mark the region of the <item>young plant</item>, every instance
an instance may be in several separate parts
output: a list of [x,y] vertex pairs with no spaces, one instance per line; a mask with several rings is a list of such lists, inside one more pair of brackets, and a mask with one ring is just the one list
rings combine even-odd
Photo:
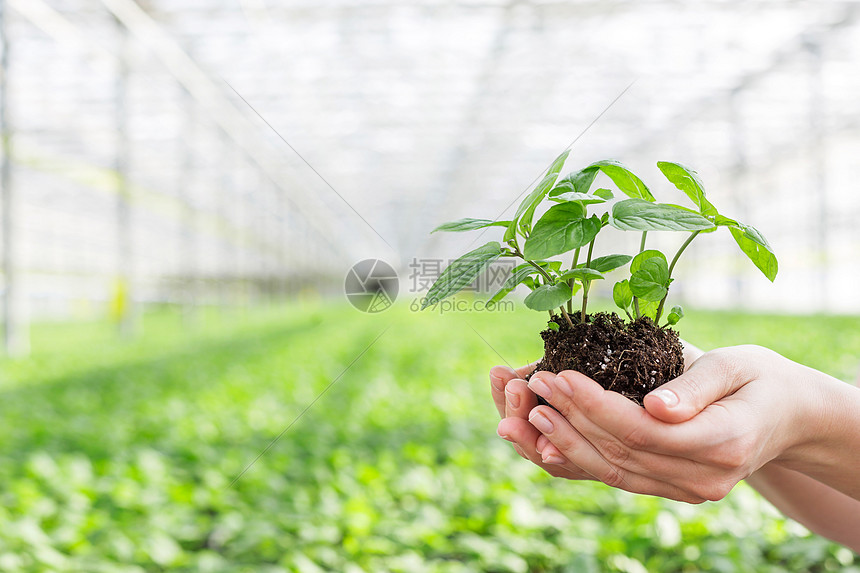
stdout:
[[[611,387],[623,375],[626,380],[646,378],[661,383],[680,373],[683,366],[681,349],[675,332],[665,327],[676,324],[684,315],[680,306],[670,307],[664,326],[660,327],[675,267],[684,251],[697,236],[725,227],[743,252],[772,282],[778,272],[777,260],[765,238],[756,229],[721,214],[707,198],[698,173],[678,163],[661,162],[657,164],[663,175],[692,201],[694,209],[668,203],[658,203],[645,183],[622,164],[611,160],[599,161],[559,178],[568,155],[566,150],[550,165],[545,176],[520,204],[512,219],[503,221],[467,218],[443,224],[432,231],[464,231],[504,226],[503,240],[489,242],[463,255],[447,267],[430,289],[422,304],[422,309],[435,304],[467,287],[492,263],[502,257],[515,257],[523,261],[489,301],[498,302],[522,284],[531,291],[523,302],[530,309],[549,312],[549,329],[543,333],[546,353],[541,365],[564,369],[572,366],[601,382],[612,374],[607,365],[615,365]],[[550,364],[549,357],[559,354],[557,346],[567,339],[582,338],[584,349],[589,344],[586,332],[593,318],[587,313],[591,284],[629,263],[629,276],[613,284],[613,299],[629,320],[627,325],[616,315],[600,318],[600,328],[610,332],[596,337],[602,341],[601,356],[570,356]],[[640,233],[638,253],[594,256],[598,236],[606,227]],[[667,345],[663,364],[633,364],[632,355],[622,359],[633,348],[613,348],[622,331],[630,336],[651,339],[649,343]],[[659,231],[689,233],[670,261],[663,252],[645,248],[648,234]],[[603,173],[626,198],[605,207],[615,196],[608,188],[591,189],[598,174]],[[631,360],[636,372],[625,372],[623,363]],[[642,323],[648,319],[654,332],[644,333]],[[581,291],[581,301],[574,312],[574,296]],[[622,393],[637,398],[639,389]],[[633,339],[620,342],[640,347]],[[547,206],[536,221],[534,215]],[[566,356],[574,351],[560,353]]]

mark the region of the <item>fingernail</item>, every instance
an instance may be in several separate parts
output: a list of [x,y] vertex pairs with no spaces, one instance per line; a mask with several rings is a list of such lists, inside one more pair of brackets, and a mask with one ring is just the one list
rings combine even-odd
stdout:
[[666,406],[671,408],[679,404],[679,399],[677,395],[671,390],[663,388],[665,389],[658,389],[651,393],[653,395],[660,399]]
[[529,420],[532,425],[541,432],[545,434],[552,433],[554,428],[552,423],[544,415],[540,413],[535,413]]
[[555,454],[549,454],[542,457],[543,463],[554,464],[559,464],[564,463],[565,460],[561,457]]
[[565,378],[561,376],[557,376],[554,383],[555,387],[563,394],[571,399],[573,396],[573,388],[570,382]]
[[506,434],[501,433],[497,428],[497,433],[499,436],[500,437],[508,441],[514,441]]
[[551,389],[541,379],[536,377],[532,377],[528,384],[529,388],[542,397],[547,400],[551,399],[552,395]]
[[504,385],[502,381],[504,375],[508,375],[509,378],[511,374],[516,374],[510,369],[503,366],[494,366],[490,371],[490,377],[491,383],[496,390],[500,392],[504,390]]
[[491,383],[494,389],[499,392],[504,391],[504,387],[501,379],[492,375],[490,377]]
[[519,407],[520,403],[520,398],[518,395],[513,393],[506,389],[505,392],[506,398],[511,408],[515,409]]

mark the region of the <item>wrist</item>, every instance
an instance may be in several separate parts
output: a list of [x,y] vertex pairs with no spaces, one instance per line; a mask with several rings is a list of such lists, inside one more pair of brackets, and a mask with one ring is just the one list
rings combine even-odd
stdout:
[[774,461],[785,467],[811,475],[828,474],[838,470],[838,466],[843,462],[846,448],[850,451],[858,446],[845,434],[856,427],[860,414],[860,393],[857,389],[818,371],[803,367],[807,374],[794,379],[798,381],[797,403],[794,409],[794,416],[789,416],[790,438],[787,445]]

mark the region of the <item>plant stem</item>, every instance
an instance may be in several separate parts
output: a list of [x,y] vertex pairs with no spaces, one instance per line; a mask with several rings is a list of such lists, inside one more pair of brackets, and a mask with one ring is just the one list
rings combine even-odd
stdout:
[[[580,321],[581,323],[585,323],[587,319],[586,311],[589,292],[591,281],[583,280],[583,297]],[[585,268],[590,268],[594,244],[596,237],[590,241]]]
[[[575,269],[577,266],[581,248],[577,247],[575,251],[572,263],[571,270]],[[567,310],[569,314],[572,314],[572,299],[567,302]],[[574,279],[569,279],[568,284],[573,291]]]
[[577,266],[580,253],[581,247],[577,247],[575,250],[572,264],[571,269],[575,269]]
[[[533,261],[526,259],[517,248],[517,255],[521,258],[527,263],[533,266],[548,281],[548,284],[552,284],[554,282],[552,278],[546,271]],[[571,328],[574,326],[564,306],[559,306],[561,312]]]
[[[682,244],[672,260],[668,270],[668,274],[670,281],[673,270],[681,255],[687,247],[692,241],[701,231],[698,230],[691,233],[687,240]],[[655,325],[657,324],[662,314],[665,302],[668,296],[668,286],[667,288],[667,293],[660,302],[656,314]]]
[[569,315],[566,311],[563,305],[562,307],[559,307],[565,319],[571,328],[575,327]]
[[[638,298],[633,296],[633,301],[634,311],[637,319],[641,318],[641,313],[639,307]],[[640,243],[640,247],[639,251],[640,255],[645,250],[645,246],[647,235],[647,231],[643,231]]]
[[[532,261],[523,258],[524,261],[531,265],[538,270],[547,281],[551,284],[553,283],[552,277],[542,268],[537,264]],[[522,255],[518,255],[521,257],[522,259]]]

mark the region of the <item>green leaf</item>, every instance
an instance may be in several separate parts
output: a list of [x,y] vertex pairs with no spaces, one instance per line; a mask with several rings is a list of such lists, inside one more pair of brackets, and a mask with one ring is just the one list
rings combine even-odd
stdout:
[[512,221],[497,221],[485,219],[464,218],[458,220],[442,224],[433,230],[430,234],[437,232],[458,232],[474,230],[494,226],[508,227]]
[[616,305],[623,310],[628,309],[632,304],[633,295],[629,285],[629,281],[626,279],[616,283],[613,288],[613,299]]
[[603,188],[599,188],[593,192],[593,195],[609,200],[613,199],[614,195],[611,190]]
[[555,187],[549,193],[550,197],[569,192],[587,194],[597,174],[597,169],[588,169],[572,173],[559,180]]
[[647,249],[638,254],[632,259],[630,269],[631,274],[632,274],[639,270],[644,262],[652,258],[659,258],[668,266],[668,261],[666,256],[658,250],[651,249]]
[[536,289],[524,299],[524,303],[528,308],[539,311],[546,311],[551,310],[562,305],[572,298],[573,294],[571,288],[564,282],[548,285],[544,285]]
[[[531,193],[527,196],[519,206],[516,212],[514,219],[518,228],[525,234],[530,229],[534,211],[555,183],[562,168],[569,154],[569,150],[565,150],[554,160],[546,174]],[[514,231],[509,230],[505,235],[505,241],[512,239]]]
[[644,231],[686,231],[705,230],[714,228],[715,224],[700,214],[693,211],[677,205],[654,203],[639,199],[627,199],[613,205],[610,221],[611,225],[621,230]]
[[621,191],[631,198],[636,198],[652,202],[656,200],[642,180],[619,162],[614,160],[604,160],[593,163],[583,170],[599,170],[609,177]]
[[533,274],[540,272],[530,264],[526,263],[518,266],[513,269],[510,275],[502,286],[489,300],[489,302],[495,303],[501,300]]
[[653,301],[639,300],[639,312],[641,316],[645,316],[649,317],[653,320],[656,320],[656,315],[659,305],[659,301]]
[[557,202],[574,201],[584,204],[582,205],[604,203],[606,199],[592,194],[573,192],[568,192],[548,197],[552,200]]
[[494,261],[500,257],[503,252],[500,243],[492,241],[462,256],[450,264],[442,273],[429,290],[422,306],[422,310],[458,292],[472,283],[479,274],[483,271]]
[[546,271],[552,271],[557,273],[560,269],[562,263],[559,261],[533,261]]
[[548,321],[547,324],[547,328],[550,330],[554,331],[558,331],[560,327],[559,326],[556,322],[552,321]]
[[526,277],[539,272],[535,267],[527,263],[519,265],[512,270],[511,274],[505,282],[503,286],[509,288],[513,288],[520,284]]
[[517,226],[517,218],[515,217],[508,225],[503,237],[503,242],[507,243],[515,238]]
[[548,174],[553,174],[558,175],[563,168],[565,162],[569,155],[570,150],[565,150],[555,159],[548,170]]
[[737,226],[740,224],[735,220],[718,214],[714,219],[715,224],[718,226]]
[[584,208],[576,202],[567,202],[553,206],[538,220],[524,245],[523,251],[524,257],[531,260],[549,258],[557,255],[588,244],[596,235],[601,227],[598,217],[584,218]]
[[670,311],[667,317],[667,321],[669,325],[673,325],[677,324],[684,315],[684,312],[681,306],[673,306]]
[[737,226],[729,226],[731,233],[740,248],[762,273],[772,282],[774,281],[778,272],[778,261],[772,249],[763,235],[754,227],[738,223]]
[[778,272],[778,262],[772,249],[763,235],[755,228],[718,214],[714,220],[716,225],[728,227],[741,249],[770,281],[774,281]]
[[641,266],[632,276],[630,280],[630,287],[634,296],[642,300],[649,301],[660,301],[665,297],[668,291],[669,275],[668,268],[664,260],[656,257],[646,260]]
[[[604,273],[611,271],[623,266],[629,262],[632,257],[628,255],[617,254],[616,254],[595,258],[591,262],[590,268],[598,271]],[[584,266],[584,263],[577,266],[580,267]]]
[[711,217],[718,215],[718,211],[707,199],[705,195],[704,186],[696,171],[677,163],[671,162],[658,162],[657,165],[666,178],[689,197],[697,207],[700,213],[706,216]]
[[517,225],[522,233],[526,233],[530,229],[533,216],[535,210],[545,197],[548,191],[551,189],[557,178],[557,173],[548,173],[519,206],[514,219],[518,221]]
[[570,279],[586,281],[601,280],[605,278],[602,272],[592,268],[585,268],[584,267],[570,270],[564,273],[558,280],[570,280]]

